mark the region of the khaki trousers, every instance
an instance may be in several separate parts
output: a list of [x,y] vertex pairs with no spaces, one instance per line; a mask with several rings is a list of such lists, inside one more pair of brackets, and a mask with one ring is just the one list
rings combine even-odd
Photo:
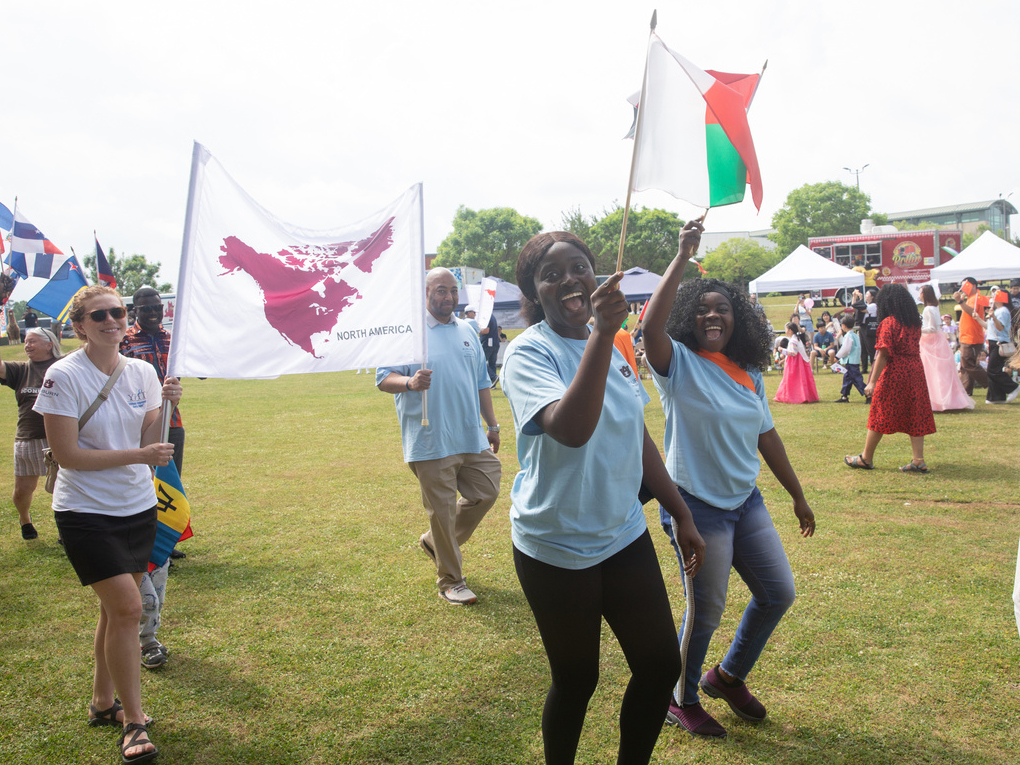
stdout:
[[443,590],[465,583],[462,571],[462,558],[460,546],[466,542],[497,499],[501,476],[501,465],[499,459],[489,448],[477,454],[459,454],[435,460],[429,460],[407,463],[420,482],[423,505],[429,514],[430,529],[424,536],[426,542],[435,552],[437,571],[437,586]]

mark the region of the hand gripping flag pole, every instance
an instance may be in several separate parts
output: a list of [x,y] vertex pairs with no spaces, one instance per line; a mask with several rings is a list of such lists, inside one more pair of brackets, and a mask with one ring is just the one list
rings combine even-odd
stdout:
[[[157,498],[157,533],[149,564],[149,572],[165,565],[178,541],[191,537],[190,522],[190,506],[175,462],[171,459],[166,466],[157,466],[154,473],[154,481]],[[167,443],[174,405],[171,401],[163,400],[161,406],[161,420],[160,443]]]

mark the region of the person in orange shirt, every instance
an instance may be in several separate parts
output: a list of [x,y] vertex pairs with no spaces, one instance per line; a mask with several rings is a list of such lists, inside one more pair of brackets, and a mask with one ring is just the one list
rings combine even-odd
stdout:
[[614,339],[614,344],[624,357],[632,369],[636,377],[640,380],[640,374],[638,368],[634,347],[634,342],[630,333],[625,328],[621,328],[617,333]]
[[962,310],[959,324],[960,362],[959,373],[960,379],[968,395],[972,395],[975,385],[985,389],[988,385],[987,373],[978,363],[978,354],[984,347],[986,322],[984,318],[985,310],[990,304],[989,298],[980,294],[976,280],[968,276],[961,284],[961,289],[952,295]]

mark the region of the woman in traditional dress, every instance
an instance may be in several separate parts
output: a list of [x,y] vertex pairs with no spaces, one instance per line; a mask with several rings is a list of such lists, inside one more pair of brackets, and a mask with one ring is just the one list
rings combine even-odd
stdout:
[[932,410],[936,412],[969,409],[975,408],[975,402],[966,392],[959,378],[953,352],[939,316],[939,302],[932,285],[924,285],[920,292],[924,307],[922,314],[922,325],[920,343],[920,355],[926,379]]
[[785,350],[786,358],[782,379],[773,401],[795,404],[818,402],[819,398],[806,346],[807,342],[805,331],[792,322],[785,325],[788,344]]

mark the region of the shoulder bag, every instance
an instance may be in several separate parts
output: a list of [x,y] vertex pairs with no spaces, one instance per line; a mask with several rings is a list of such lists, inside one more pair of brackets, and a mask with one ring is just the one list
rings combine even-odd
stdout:
[[[115,370],[90,406],[78,421],[79,432],[108,397],[111,390],[127,364],[127,358],[122,355]],[[43,450],[44,461],[47,470],[45,488],[48,493],[53,494],[56,479],[59,471],[59,465],[50,448],[46,446]]]

